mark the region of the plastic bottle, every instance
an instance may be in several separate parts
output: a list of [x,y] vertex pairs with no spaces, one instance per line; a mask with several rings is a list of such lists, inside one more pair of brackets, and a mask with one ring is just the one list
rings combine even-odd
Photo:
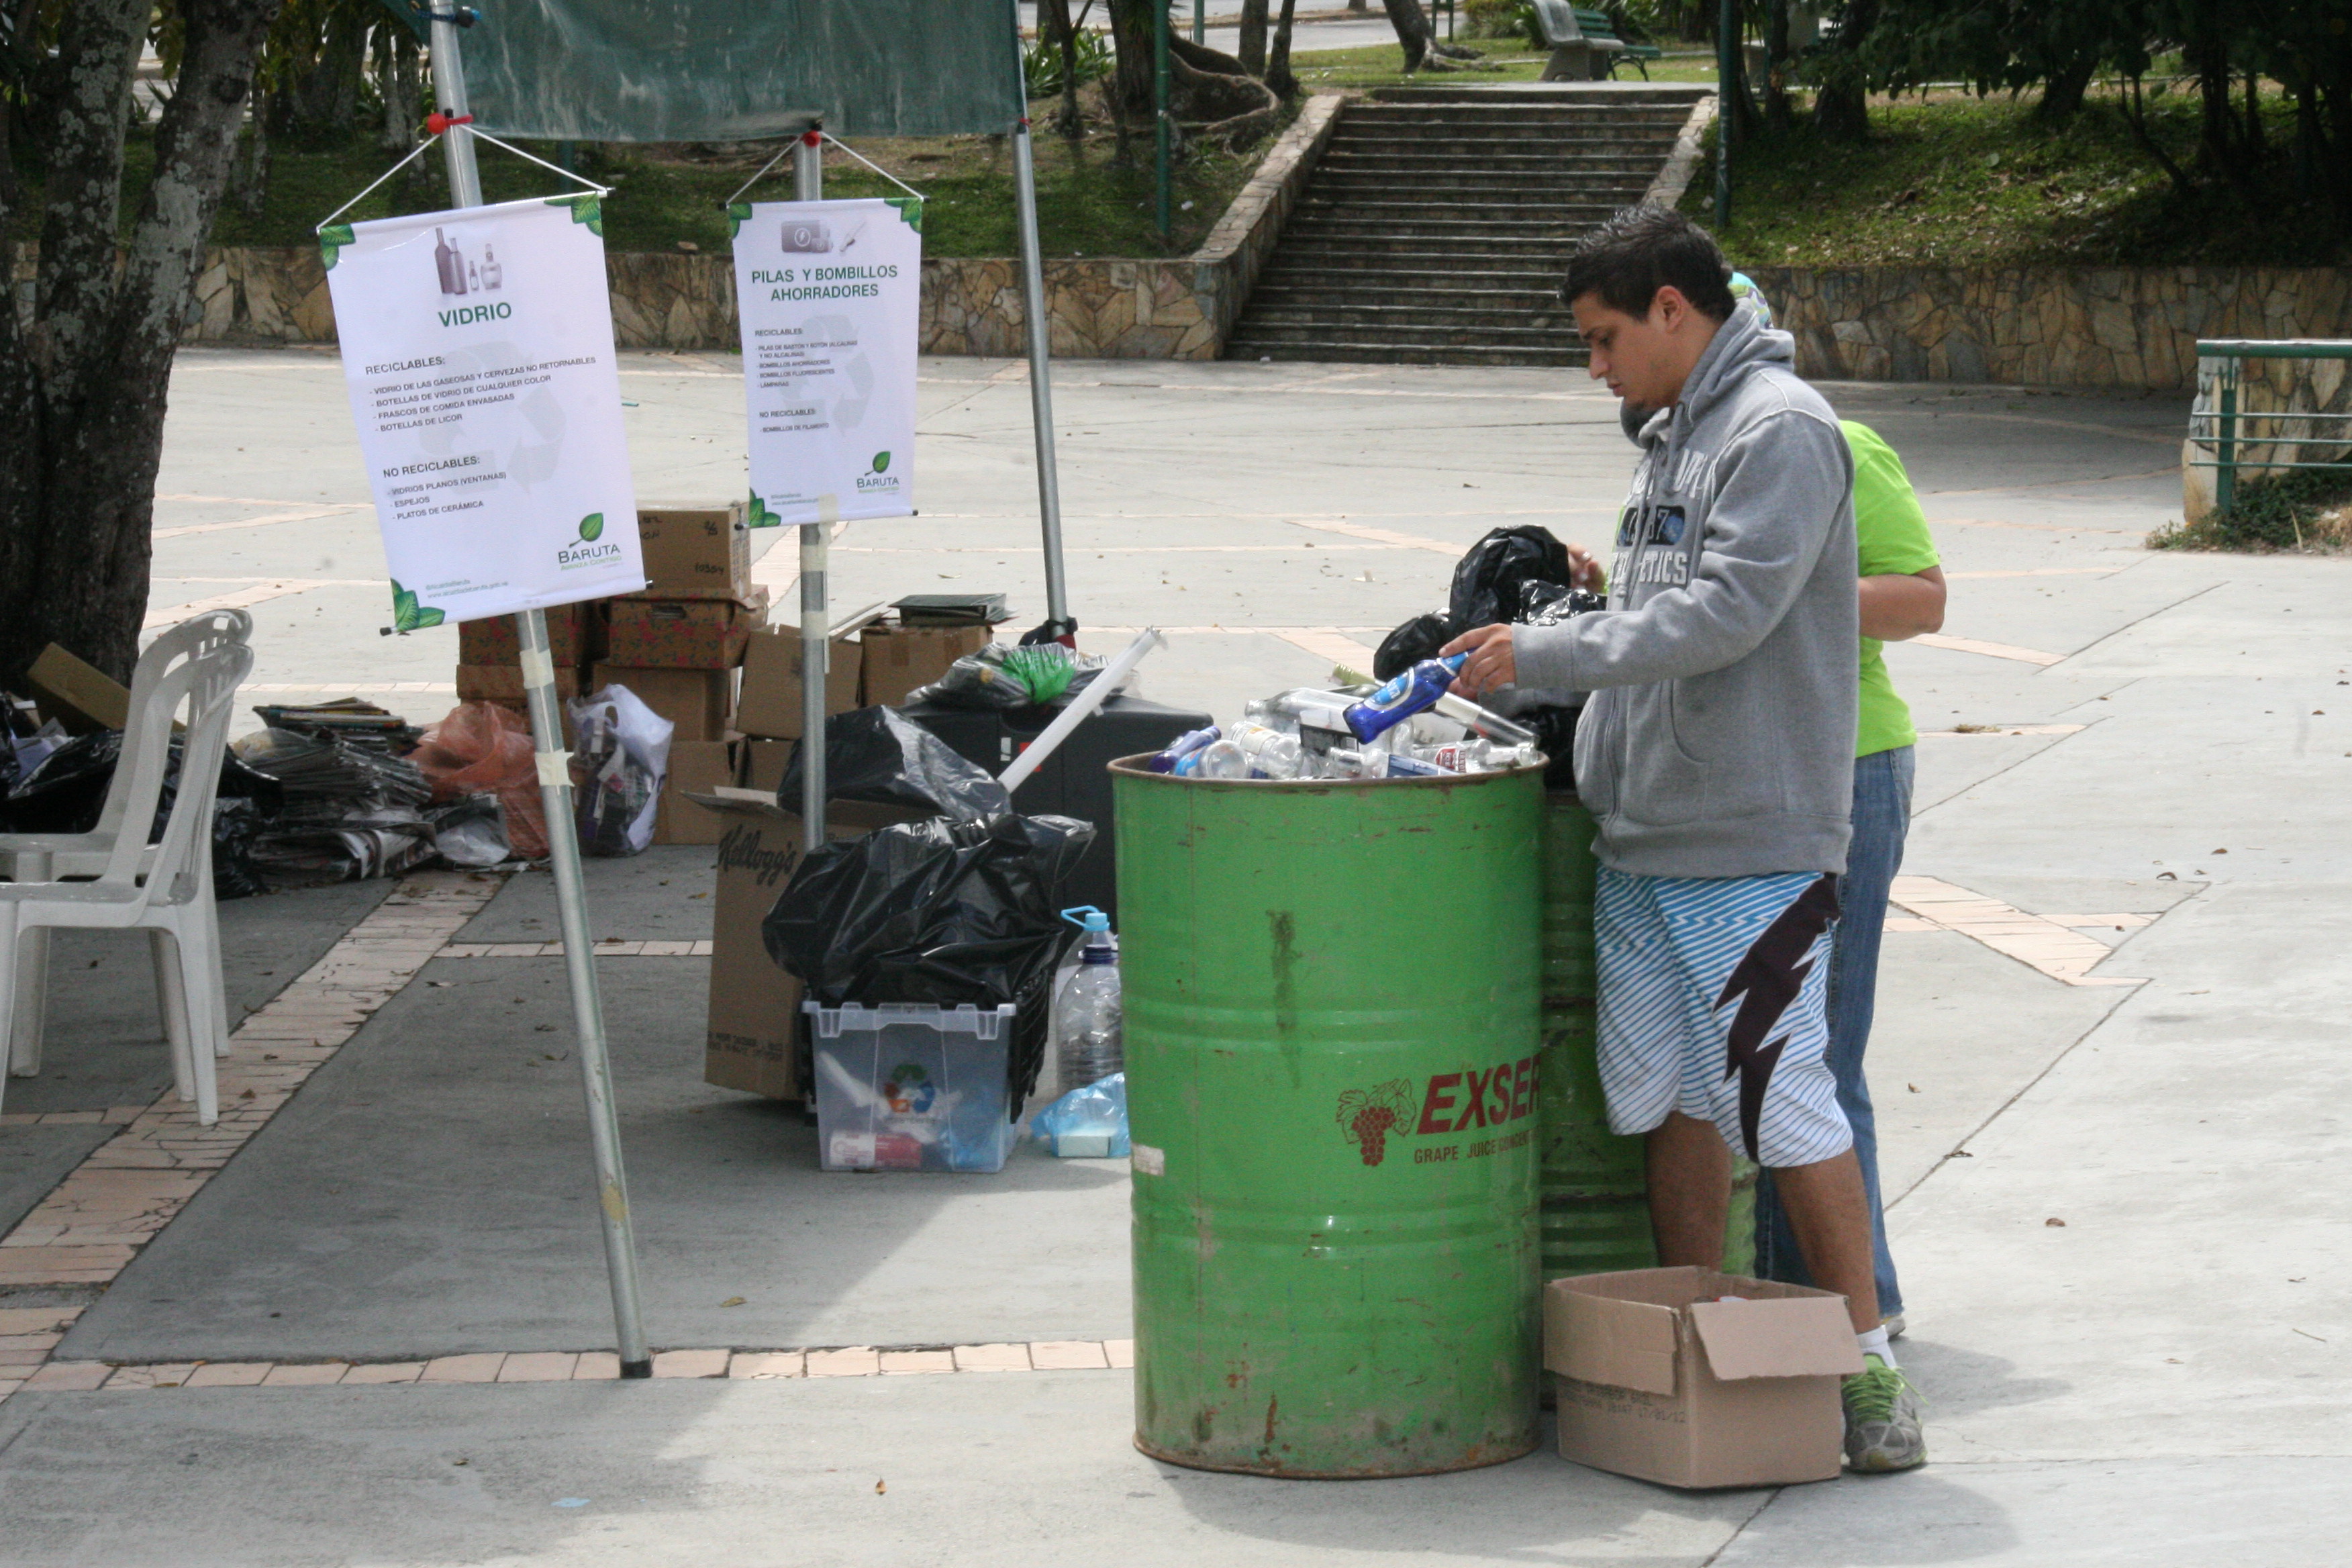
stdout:
[[1449,770],[1423,759],[1402,753],[1393,753],[1367,747],[1361,751],[1336,749],[1328,754],[1329,776],[1364,779],[1438,776]]
[[1079,966],[1071,973],[1056,1000],[1055,1019],[1061,1089],[1066,1093],[1123,1071],[1123,1045],[1121,984],[1108,916],[1093,905],[1062,910],[1062,918],[1082,928],[1086,935]]
[[1463,654],[1447,658],[1423,660],[1394,678],[1370,697],[1345,708],[1343,716],[1349,731],[1360,741],[1370,741],[1422,710],[1438,704],[1469,656]]
[[1175,771],[1178,776],[1229,780],[1248,778],[1250,771],[1248,756],[1237,743],[1229,739],[1221,739],[1179,760]]
[[1222,732],[1218,726],[1213,725],[1181,735],[1165,749],[1152,757],[1147,764],[1150,771],[1162,773],[1176,772],[1179,761],[1222,738]]
[[1230,739],[1240,747],[1249,761],[1251,776],[1271,779],[1288,779],[1299,777],[1301,770],[1301,742],[1297,736],[1284,733],[1263,725],[1245,722],[1236,726]]

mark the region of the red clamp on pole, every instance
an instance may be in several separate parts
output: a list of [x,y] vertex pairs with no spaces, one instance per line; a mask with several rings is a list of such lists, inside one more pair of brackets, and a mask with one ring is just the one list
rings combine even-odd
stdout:
[[454,126],[473,123],[474,117],[470,114],[454,116],[436,110],[427,115],[425,121],[425,127],[434,135],[444,134]]
[[821,130],[813,129],[803,132],[801,140],[803,145],[816,147],[821,145],[823,135]]

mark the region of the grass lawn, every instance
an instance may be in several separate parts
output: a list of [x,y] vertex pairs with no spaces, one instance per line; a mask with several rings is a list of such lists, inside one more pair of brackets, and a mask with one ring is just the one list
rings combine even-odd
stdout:
[[[1855,147],[1823,140],[1805,126],[1733,148],[1733,221],[1718,235],[1736,264],[1831,267],[1937,266],[2331,266],[2352,260],[2352,237],[2284,191],[2260,183],[2252,198],[2221,188],[2182,199],[2153,161],[2136,146],[2113,99],[2094,99],[2071,123],[2047,128],[2032,120],[2030,103],[1939,92],[1927,100],[1873,100],[1871,142]],[[2176,94],[2161,107],[2156,132],[2178,160],[2193,163],[2195,105]],[[1682,205],[1702,219],[1710,215],[1714,174],[1711,150]],[[2273,145],[2292,139],[2284,115],[2274,121]]]
[[[1180,160],[1176,174],[1173,244],[1162,244],[1154,226],[1151,146],[1139,138],[1129,169],[1114,168],[1116,137],[1099,125],[1076,145],[1049,131],[1051,105],[1039,104],[1034,144],[1042,247],[1047,257],[1181,255],[1195,248],[1255,168],[1273,137],[1242,153],[1205,148]],[[579,172],[614,189],[604,205],[607,246],[614,251],[725,250],[730,243],[723,202],[777,151],[777,143],[716,144],[584,147]],[[1017,256],[1011,154],[1005,137],[859,141],[856,150],[929,197],[924,226],[925,254],[937,257]],[[294,246],[313,243],[315,226],[395,161],[364,134],[340,143],[273,146],[266,201],[257,214],[231,197],[222,207],[211,242],[222,246]],[[441,208],[448,203],[438,147],[346,215],[346,222]],[[569,187],[559,176],[485,144],[479,158],[485,198],[493,202],[546,195]],[[898,188],[835,148],[826,148],[826,195],[844,197],[898,195]],[[127,151],[124,203],[126,216],[134,213],[152,160],[152,142],[139,133]],[[792,189],[789,158],[743,199],[788,199]],[[27,170],[28,200],[19,215],[18,237],[30,239],[38,230],[38,179]],[[554,161],[554,143],[524,142],[534,154]]]

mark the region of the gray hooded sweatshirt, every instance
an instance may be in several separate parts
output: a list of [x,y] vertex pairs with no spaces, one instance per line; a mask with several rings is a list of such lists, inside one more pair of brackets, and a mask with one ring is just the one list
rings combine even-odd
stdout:
[[1851,456],[1830,405],[1793,374],[1793,338],[1762,325],[1744,303],[1717,331],[1675,406],[1651,416],[1634,438],[1644,450],[1620,520],[1608,608],[1550,625],[1520,626],[1513,630],[1517,687],[1593,692],[1578,727],[1574,759],[1579,795],[1600,823],[1600,858],[1618,871],[1658,876],[1715,878],[1845,868],[1858,689],[1853,673],[1858,626]]

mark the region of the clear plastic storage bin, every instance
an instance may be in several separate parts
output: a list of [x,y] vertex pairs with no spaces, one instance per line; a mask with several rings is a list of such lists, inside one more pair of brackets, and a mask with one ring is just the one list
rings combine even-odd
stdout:
[[830,1006],[803,1002],[812,1024],[821,1167],[827,1171],[895,1169],[989,1173],[1002,1170],[1018,1131],[1009,1117],[1007,1072],[1013,1005],[984,1010],[969,1004],[953,1008],[915,1004]]

